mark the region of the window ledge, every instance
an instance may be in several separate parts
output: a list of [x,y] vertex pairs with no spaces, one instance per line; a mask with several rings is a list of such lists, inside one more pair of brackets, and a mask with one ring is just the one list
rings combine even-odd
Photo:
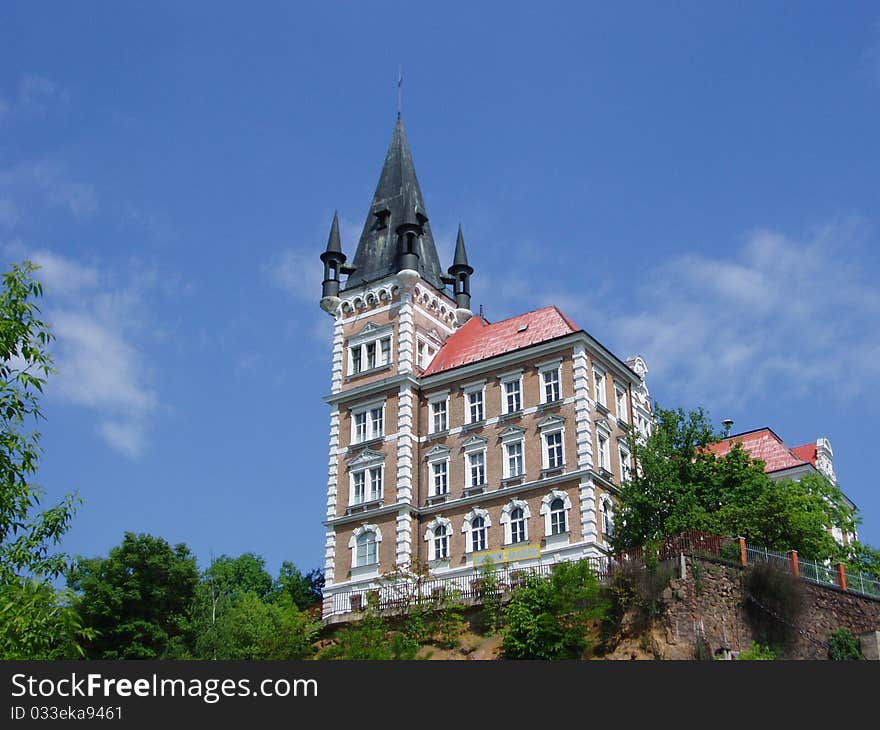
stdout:
[[607,406],[596,400],[595,406],[597,411],[603,414],[608,415],[611,413]]
[[433,440],[447,437],[449,434],[449,428],[443,430],[429,433],[426,437],[426,441],[431,441]]
[[564,546],[570,544],[570,531],[545,536],[545,547],[550,548]]
[[481,420],[479,421],[466,424],[462,427],[462,432],[467,432],[482,429],[485,424],[485,420]]
[[565,469],[565,465],[564,464],[557,467],[542,469],[540,475],[542,479],[564,473]]
[[383,507],[383,501],[381,498],[351,505],[347,508],[346,513],[348,515]]
[[465,487],[463,491],[464,496],[470,496],[483,493],[488,489],[486,484],[481,485],[477,485],[470,487]]
[[523,410],[521,409],[516,411],[504,414],[499,417],[499,423],[503,423],[511,420],[520,419],[523,415]]
[[445,494],[434,495],[427,497],[426,502],[429,505],[433,505],[443,503],[447,501],[448,497],[448,493],[443,493]]
[[549,410],[555,410],[559,408],[563,403],[563,399],[559,399],[547,402],[540,404],[535,412],[539,414]]
[[598,474],[609,481],[613,481],[613,474],[608,470],[601,466],[597,471]]
[[618,417],[617,420],[618,425],[621,429],[626,430],[630,428],[631,427],[630,423],[626,420],[622,418]]
[[429,568],[433,570],[436,569],[449,569],[451,564],[450,558],[444,558],[431,560],[428,563]]
[[344,379],[345,383],[380,372],[391,370],[394,364],[393,362],[387,364],[361,371],[357,373],[347,375]]
[[372,438],[368,440],[353,443],[348,446],[347,453],[351,453],[357,450],[381,445],[384,441],[384,435]]
[[525,475],[519,475],[519,476],[502,479],[500,484],[502,488],[509,486],[517,485],[522,483]]
[[352,579],[356,579],[370,577],[378,576],[379,572],[379,563],[374,563],[362,566],[352,567],[351,574]]

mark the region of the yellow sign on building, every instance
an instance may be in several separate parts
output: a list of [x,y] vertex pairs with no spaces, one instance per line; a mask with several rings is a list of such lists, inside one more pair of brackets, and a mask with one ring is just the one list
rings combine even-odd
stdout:
[[528,544],[510,547],[499,550],[494,550],[478,552],[473,554],[473,565],[478,566],[490,562],[494,564],[506,563],[525,560],[540,558],[541,554],[540,544]]

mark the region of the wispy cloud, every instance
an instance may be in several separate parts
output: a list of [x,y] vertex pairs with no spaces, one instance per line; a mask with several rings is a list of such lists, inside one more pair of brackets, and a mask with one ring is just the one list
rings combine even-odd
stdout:
[[857,264],[865,230],[856,220],[833,223],[805,237],[791,237],[776,231],[758,230],[746,236],[740,247],[728,256],[690,255],[664,265],[636,294],[636,307],[610,317],[614,337],[631,352],[639,352],[647,358],[654,378],[662,378],[667,390],[724,406],[774,390],[802,395],[819,388],[827,396],[845,399],[864,394],[880,373],[880,293]]
[[94,214],[98,208],[98,199],[94,187],[90,184],[73,179],[62,164],[47,159],[19,164],[5,169],[0,169],[0,197],[14,205],[16,201],[34,194],[50,205],[65,208],[77,218],[83,218]]
[[19,117],[24,118],[45,114],[52,106],[68,101],[70,96],[69,91],[47,77],[37,73],[25,73],[20,78],[16,89],[10,97],[0,97],[0,120]]

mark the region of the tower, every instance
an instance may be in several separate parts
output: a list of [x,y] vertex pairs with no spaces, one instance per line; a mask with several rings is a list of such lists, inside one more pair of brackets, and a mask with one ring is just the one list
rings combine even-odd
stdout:
[[327,494],[324,615],[327,620],[357,612],[370,592],[382,589],[381,577],[414,564],[427,564],[437,579],[467,584],[487,559],[506,568],[535,566],[584,557],[600,558],[608,552],[615,492],[631,466],[623,432],[649,405],[643,360],[622,361],[553,306],[494,323],[471,313],[470,279],[473,274],[460,225],[453,260],[444,275],[400,114],[351,264],[347,266],[336,215],[324,253],[321,307],[334,318],[331,393],[325,398],[331,409]]

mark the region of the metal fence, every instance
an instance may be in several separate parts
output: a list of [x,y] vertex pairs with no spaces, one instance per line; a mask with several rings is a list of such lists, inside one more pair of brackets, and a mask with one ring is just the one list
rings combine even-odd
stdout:
[[876,577],[872,575],[860,572],[847,572],[847,586],[849,591],[871,597],[880,598],[880,580]]
[[792,572],[792,563],[789,555],[772,551],[762,547],[747,545],[746,551],[747,555],[747,561],[749,565],[760,563],[770,565],[784,572]]

